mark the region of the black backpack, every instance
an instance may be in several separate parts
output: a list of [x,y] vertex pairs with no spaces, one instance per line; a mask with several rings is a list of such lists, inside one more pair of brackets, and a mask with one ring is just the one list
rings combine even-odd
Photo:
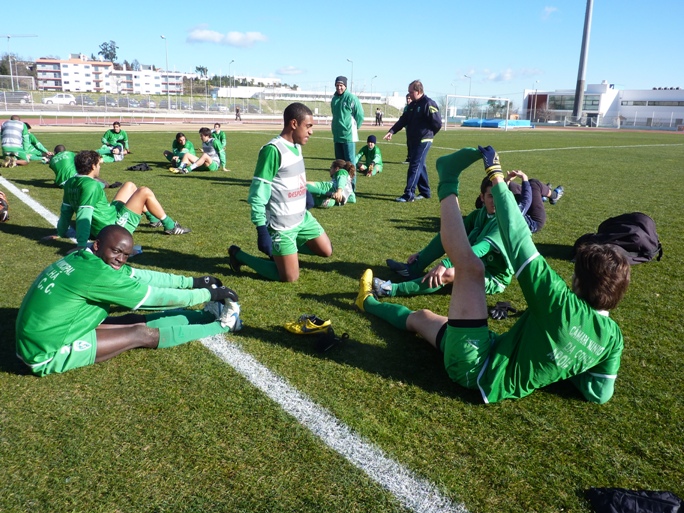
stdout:
[[650,261],[655,257],[658,261],[662,258],[663,250],[656,229],[654,220],[647,215],[639,212],[631,212],[607,219],[599,225],[597,233],[589,233],[582,236],[574,243],[573,256],[581,245],[589,243],[606,244],[615,244],[625,250],[632,265]]

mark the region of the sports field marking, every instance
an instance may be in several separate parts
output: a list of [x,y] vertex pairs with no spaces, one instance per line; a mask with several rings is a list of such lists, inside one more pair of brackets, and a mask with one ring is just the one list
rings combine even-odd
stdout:
[[[408,469],[385,455],[381,450],[365,440],[323,408],[316,404],[239,347],[222,336],[215,336],[199,340],[205,347],[229,365],[332,449],[368,475],[371,479],[390,492],[404,507],[419,513],[469,513],[463,505],[454,503],[440,493],[433,484],[415,475]],[[0,184],[37,213],[53,226],[57,225],[58,217],[0,175]]]
[[[684,146],[684,143],[673,143],[671,144],[655,144],[633,145],[594,146],[565,147],[549,148],[539,148],[496,151],[500,154],[513,153],[538,152],[575,150],[596,149],[613,149],[634,148],[657,147],[673,147]],[[432,148],[450,151],[456,151],[461,148],[438,147],[433,145]],[[396,143],[388,143],[392,145]]]

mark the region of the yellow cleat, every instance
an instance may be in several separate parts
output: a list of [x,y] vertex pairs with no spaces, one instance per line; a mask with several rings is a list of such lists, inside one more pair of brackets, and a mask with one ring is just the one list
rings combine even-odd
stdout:
[[285,323],[284,325],[285,329],[295,334],[302,335],[306,335],[317,334],[327,332],[331,329],[331,321],[321,319],[314,315],[310,315],[304,314],[297,321]]
[[365,312],[364,303],[365,299],[373,294],[373,273],[371,269],[367,269],[363,274],[360,279],[359,288],[359,292],[356,299],[355,303],[358,309]]

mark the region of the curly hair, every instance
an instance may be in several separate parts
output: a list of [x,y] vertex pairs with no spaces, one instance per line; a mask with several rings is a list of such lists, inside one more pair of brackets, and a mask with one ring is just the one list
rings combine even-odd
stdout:
[[593,308],[599,310],[609,310],[615,308],[625,295],[630,281],[630,264],[626,254],[620,247],[610,244],[586,244],[579,247],[575,259],[574,289],[576,294],[583,299]]
[[336,170],[341,169],[345,169],[349,173],[350,179],[353,180],[356,173],[356,167],[352,162],[341,159],[337,159],[332,163],[331,167]]

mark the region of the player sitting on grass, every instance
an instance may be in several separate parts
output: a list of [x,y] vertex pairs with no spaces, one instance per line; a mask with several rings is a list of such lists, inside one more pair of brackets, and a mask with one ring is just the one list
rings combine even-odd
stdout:
[[[500,234],[492,192],[492,183],[485,177],[481,183],[479,197],[483,206],[473,211],[463,219],[464,225],[472,252],[483,262],[485,269],[484,285],[487,295],[502,293],[511,282],[513,275],[513,270]],[[446,257],[425,275],[402,283],[394,283],[374,277],[373,286],[377,296],[408,296],[434,293],[453,282],[455,270],[450,258]],[[387,263],[390,268],[399,274],[406,277],[420,276],[427,265],[443,255],[445,251],[439,232],[423,250],[410,256],[406,264],[387,259]],[[452,164],[453,155],[448,155],[439,158],[436,163],[437,169],[448,169]]]
[[356,156],[356,167],[359,173],[364,174],[368,177],[374,176],[374,175],[383,171],[383,166],[382,155],[380,149],[377,145],[377,139],[375,135],[369,135],[367,139],[367,145],[362,148]]
[[323,182],[311,182],[307,181],[306,186],[314,201],[314,206],[321,208],[329,208],[335,206],[342,206],[348,203],[356,203],[356,198],[352,186],[356,171],[355,167],[351,162],[338,159],[332,162],[329,172],[332,180]]
[[176,174],[186,174],[195,170],[202,171],[217,171],[221,165],[225,171],[226,158],[225,150],[217,139],[213,138],[211,129],[204,127],[199,130],[200,137],[202,141],[202,147],[203,155],[199,157],[188,152],[182,158],[178,167],[174,168],[170,168],[170,171]]
[[[55,174],[55,185],[62,189],[66,181],[77,174],[75,163],[76,153],[66,150],[65,145],[57,145],[52,153],[48,154],[47,161],[50,168]],[[94,178],[101,183],[103,188],[117,188],[121,186],[122,182],[115,182],[111,184],[99,178]]]
[[130,153],[128,136],[126,132],[121,129],[120,122],[115,121],[112,128],[105,132],[101,139],[102,146],[97,152],[104,156],[110,156],[116,160],[123,160],[124,155]]
[[[127,350],[138,348],[167,348],[217,334],[240,329],[241,324],[237,316],[229,322],[220,322],[214,314],[207,311],[168,309],[188,307],[211,301],[222,302],[226,300],[237,302],[235,291],[222,286],[220,280],[210,276],[195,278],[132,268],[125,263],[133,250],[133,238],[123,227],[111,225],[102,229],[92,248],[74,252],[47,267],[32,284],[23,300],[16,321],[16,348],[18,357],[38,376],[63,372],[107,360]],[[111,304],[130,309],[164,310],[150,315],[130,314],[119,317],[108,317]]]
[[[227,142],[226,132],[221,130],[221,123],[215,123],[212,131],[212,135],[214,139],[218,140],[222,147],[225,153]],[[231,170],[227,169],[224,164],[222,170],[228,172]]]
[[458,196],[460,173],[472,163],[478,150],[465,148],[454,154],[449,167],[438,168],[442,242],[454,265],[455,275],[447,318],[426,310],[412,311],[399,304],[380,303],[372,295],[372,270],[367,270],[362,277],[356,303],[358,308],[386,320],[398,328],[418,333],[443,353],[445,368],[450,378],[465,387],[479,391],[484,402],[490,403],[509,398],[520,398],[554,382],[569,378],[589,402],[604,403],[612,397],[623,348],[623,338],[618,325],[608,317],[608,310],[616,307],[626,292],[630,278],[630,263],[621,249],[611,245],[585,245],[578,250],[571,289],[549,266],[532,241],[530,232],[512,194],[506,187],[498,156],[492,147],[481,148],[486,174],[493,183],[492,191],[502,238],[529,308],[507,333],[499,334],[489,331],[487,324],[488,315],[484,283],[484,265],[471,249],[462,219]]
[[295,282],[299,276],[299,265],[298,252],[326,257],[332,256],[332,245],[321,225],[306,209],[307,187],[302,147],[313,133],[313,113],[308,107],[300,103],[292,103],[284,110],[284,126],[281,134],[261,148],[247,201],[252,207],[251,220],[256,226],[258,238],[258,249],[273,259],[267,260],[250,255],[233,245],[229,249],[229,264],[232,271],[238,273],[242,265],[249,266],[262,276],[272,281]]
[[182,160],[186,153],[190,153],[191,155],[196,156],[196,152],[193,143],[187,139],[184,133],[178,132],[172,144],[172,151],[165,150],[163,153],[165,158],[176,167],[180,165]]
[[60,216],[57,227],[57,234],[61,237],[65,236],[72,217],[76,213],[76,230],[77,248],[82,250],[86,247],[89,237],[96,237],[105,226],[116,224],[124,227],[132,234],[140,222],[140,217],[144,211],[153,226],[163,226],[164,232],[169,235],[178,235],[190,232],[189,228],[184,228],[167,215],[152,190],[146,187],[137,188],[133,182],[125,182],[110,204],[98,180],[100,172],[101,157],[97,152],[88,150],[76,154],[75,161],[77,175],[67,180],[64,186],[64,193]]

